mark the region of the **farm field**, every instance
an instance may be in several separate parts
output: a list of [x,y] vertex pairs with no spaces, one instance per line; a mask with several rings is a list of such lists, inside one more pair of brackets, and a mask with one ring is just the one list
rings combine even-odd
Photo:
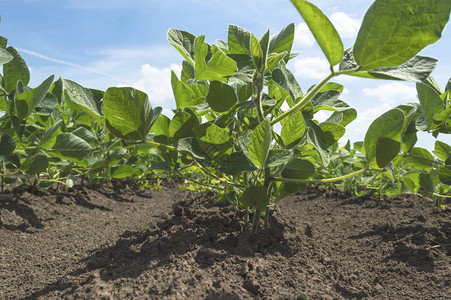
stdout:
[[53,193],[47,192],[31,193],[20,187],[16,189],[13,201],[0,202],[0,261],[1,299],[301,299],[299,291],[309,299],[445,299],[450,295],[451,246],[450,241],[451,231],[450,210],[433,214],[432,203],[414,196],[401,196],[381,202],[377,199],[352,197],[345,193],[308,189],[287,198],[272,212],[270,226],[254,236],[228,202],[218,202],[213,195],[201,197],[191,191],[180,191],[178,182],[164,182],[160,190],[141,190],[128,181],[118,180],[112,183],[89,187],[76,186],[68,192]]

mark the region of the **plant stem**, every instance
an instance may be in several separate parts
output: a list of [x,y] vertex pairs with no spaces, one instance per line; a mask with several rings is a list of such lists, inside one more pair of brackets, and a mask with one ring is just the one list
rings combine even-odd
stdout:
[[355,172],[345,175],[337,177],[332,178],[320,179],[315,179],[305,180],[301,179],[285,178],[270,178],[271,181],[291,182],[294,183],[327,183],[339,181],[354,177],[355,176],[359,175],[369,170],[368,168],[364,168]]
[[172,146],[159,143],[152,141],[146,141],[145,144],[158,147],[163,147],[168,149],[169,150],[177,151],[177,148],[176,148]]
[[260,221],[261,211],[257,208],[256,207],[255,212],[253,218],[252,224],[252,228],[251,231],[253,234],[257,233],[258,229],[259,221]]
[[293,114],[303,108],[313,97],[329,80],[335,76],[342,75],[351,75],[357,72],[361,69],[357,68],[348,70],[339,71],[335,72],[332,67],[331,69],[331,73],[307,93],[302,100],[286,112],[278,116],[278,117],[271,121],[271,125],[273,125],[279,122],[285,118]]

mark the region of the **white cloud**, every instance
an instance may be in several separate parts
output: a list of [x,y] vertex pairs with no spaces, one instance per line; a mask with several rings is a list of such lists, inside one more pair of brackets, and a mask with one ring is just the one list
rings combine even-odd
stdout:
[[415,88],[404,83],[398,82],[394,82],[390,83],[384,84],[378,86],[374,88],[365,88],[362,90],[364,95],[369,97],[373,97],[378,99],[384,103],[394,106],[412,101],[416,101],[417,92]]
[[306,23],[300,23],[296,26],[295,31],[294,43],[297,45],[302,46],[312,46],[315,44],[315,40]]
[[[175,108],[175,102],[172,91],[171,82],[171,69],[177,74],[181,72],[181,66],[173,64],[168,68],[157,68],[148,64],[143,64],[140,71],[141,75],[137,81],[131,84],[132,87],[144,92],[149,96],[149,100],[153,107],[157,106],[161,106],[167,110],[164,111],[170,111],[171,108]],[[130,86],[129,84],[120,84],[117,86]]]
[[361,19],[356,19],[351,17],[345,13],[343,12],[334,12],[330,17],[330,19],[333,24],[342,38],[352,38],[356,37],[362,21]]
[[349,139],[353,142],[363,139],[369,127],[373,121],[391,108],[389,104],[384,103],[373,108],[368,109],[362,112],[358,112],[357,118],[348,125],[346,127],[346,135],[343,140]]
[[300,78],[319,79],[323,79],[330,73],[330,69],[328,61],[322,58],[316,57],[307,57],[303,58],[296,58],[294,61],[294,75]]

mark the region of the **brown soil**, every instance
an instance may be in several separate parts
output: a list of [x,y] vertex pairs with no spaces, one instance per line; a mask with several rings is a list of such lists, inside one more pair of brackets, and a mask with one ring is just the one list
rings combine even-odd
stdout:
[[199,197],[186,191],[180,191],[177,184],[167,184],[159,191],[141,190],[123,180],[114,183],[92,188],[77,187],[67,193],[32,193],[16,189],[13,201],[0,201],[0,299],[301,299],[301,292],[310,299],[449,299],[451,292],[451,212],[433,213],[431,202],[413,197],[403,197],[380,202],[370,199],[353,198],[338,192],[322,192],[311,189],[282,201],[270,217],[271,227],[252,236],[243,220],[227,204],[215,201],[213,196]]

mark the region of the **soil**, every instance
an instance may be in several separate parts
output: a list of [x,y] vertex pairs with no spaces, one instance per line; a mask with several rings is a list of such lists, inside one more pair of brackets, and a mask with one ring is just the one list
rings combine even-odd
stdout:
[[15,188],[13,199],[0,201],[0,299],[303,299],[302,294],[309,299],[450,299],[451,289],[451,210],[434,214],[431,202],[413,196],[399,197],[381,202],[371,198],[356,198],[340,192],[309,189],[283,200],[270,216],[270,228],[253,235],[249,232],[249,228],[227,203],[216,201],[214,195],[200,196],[191,192],[180,190],[177,183],[166,183],[161,190],[141,190],[128,181],[117,181],[108,184],[90,187],[76,187],[66,192],[32,192],[19,188]]

